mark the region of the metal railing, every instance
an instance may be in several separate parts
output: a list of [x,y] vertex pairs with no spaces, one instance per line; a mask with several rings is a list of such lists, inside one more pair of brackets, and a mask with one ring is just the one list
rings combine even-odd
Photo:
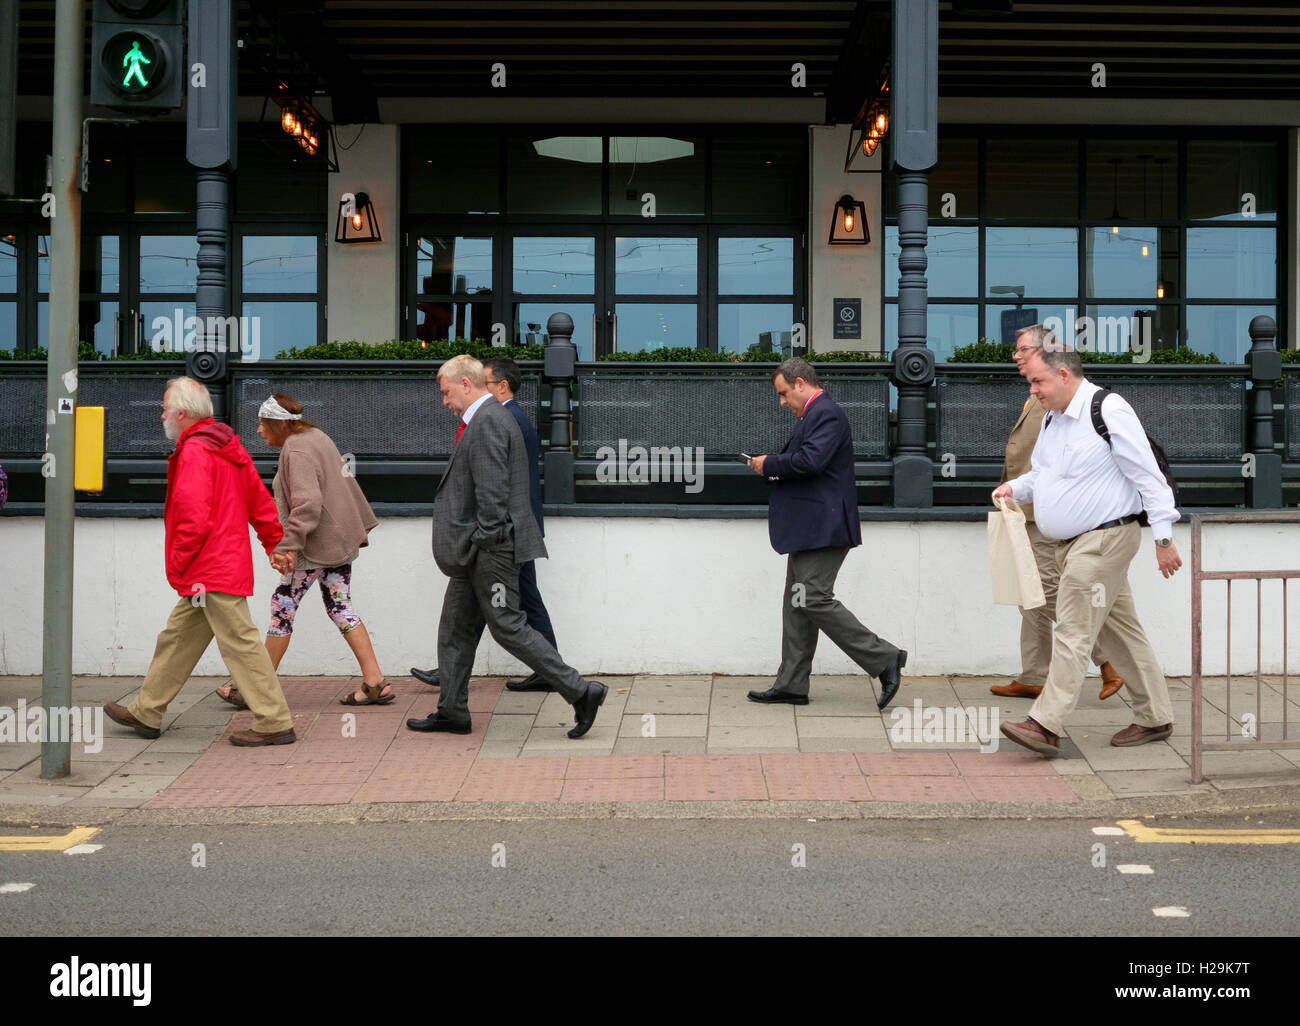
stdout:
[[[1191,518],[1192,738],[1192,783],[1199,783],[1203,780],[1202,755],[1206,752],[1230,752],[1289,749],[1300,749],[1300,738],[1290,737],[1288,677],[1288,586],[1291,579],[1300,578],[1300,569],[1282,570],[1203,570],[1202,524],[1206,522],[1213,524],[1281,524],[1300,525],[1300,512],[1241,513],[1195,515]],[[1224,725],[1223,740],[1208,741],[1203,737],[1204,695],[1202,621],[1204,582],[1226,581],[1226,641]],[[1232,584],[1240,579],[1256,581],[1256,622],[1255,709],[1252,722],[1241,719],[1235,726],[1232,714]],[[1265,689],[1263,666],[1263,585],[1264,580],[1280,580],[1282,584],[1281,620],[1282,647],[1281,738],[1264,739],[1263,700]],[[1232,740],[1235,732],[1241,739]],[[1300,546],[1290,550],[1300,552]]]

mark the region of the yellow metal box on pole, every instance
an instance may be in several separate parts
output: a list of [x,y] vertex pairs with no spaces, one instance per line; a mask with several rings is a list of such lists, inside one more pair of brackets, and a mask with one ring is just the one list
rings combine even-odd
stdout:
[[76,491],[98,493],[103,491],[105,474],[105,407],[78,407],[75,412],[75,442],[74,487]]

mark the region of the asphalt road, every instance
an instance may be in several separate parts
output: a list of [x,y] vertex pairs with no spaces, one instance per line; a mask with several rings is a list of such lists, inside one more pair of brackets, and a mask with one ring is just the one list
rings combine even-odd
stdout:
[[[174,827],[106,827],[92,841],[102,849],[86,854],[0,852],[0,936],[406,935],[416,936],[761,935],[1194,937],[1199,936],[1294,936],[1300,929],[1300,845],[1140,844],[1126,836],[1097,836],[1090,821],[549,820],[545,821]],[[1161,826],[1300,827],[1300,815],[1163,819]],[[1186,917],[1157,917],[1156,908],[1184,909]],[[1120,872],[1119,865],[1146,865],[1152,872]],[[4,884],[33,883],[21,892]]]

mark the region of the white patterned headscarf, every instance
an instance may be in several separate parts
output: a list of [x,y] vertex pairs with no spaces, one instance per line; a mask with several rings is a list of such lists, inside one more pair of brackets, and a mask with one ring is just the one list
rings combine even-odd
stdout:
[[259,410],[259,418],[270,420],[280,420],[285,421],[302,420],[302,414],[292,414],[282,407],[273,396],[264,401]]

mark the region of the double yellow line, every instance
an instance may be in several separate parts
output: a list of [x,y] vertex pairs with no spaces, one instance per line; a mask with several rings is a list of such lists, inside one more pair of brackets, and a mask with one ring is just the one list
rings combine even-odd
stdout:
[[1137,820],[1118,820],[1117,825],[1123,828],[1130,838],[1141,843],[1239,844],[1300,844],[1300,829],[1273,829],[1251,830],[1192,828],[1160,828],[1150,827]]
[[99,828],[87,827],[75,828],[67,834],[58,836],[24,835],[0,836],[0,852],[61,852],[87,841],[99,832]]

